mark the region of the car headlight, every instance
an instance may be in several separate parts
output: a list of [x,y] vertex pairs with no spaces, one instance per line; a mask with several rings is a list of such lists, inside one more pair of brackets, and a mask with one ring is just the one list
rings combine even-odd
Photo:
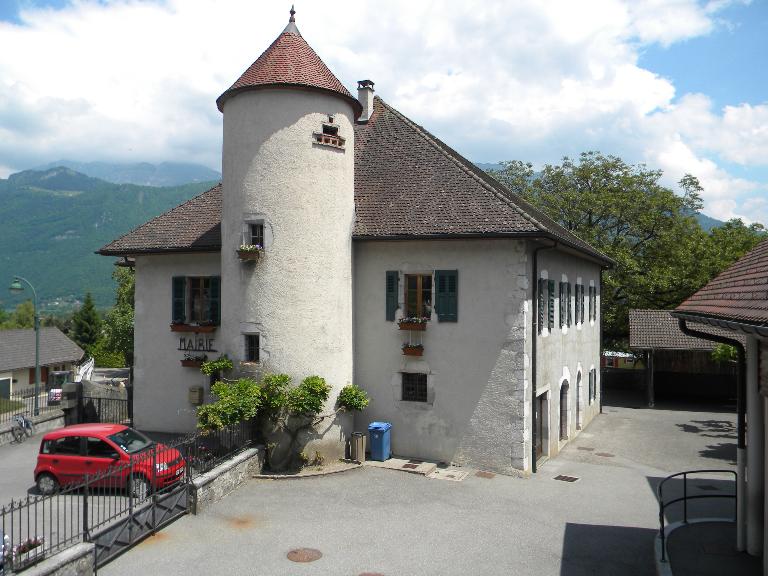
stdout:
[[167,462],[162,462],[164,463],[156,463],[155,465],[157,473],[158,472],[162,472],[167,471],[169,466]]

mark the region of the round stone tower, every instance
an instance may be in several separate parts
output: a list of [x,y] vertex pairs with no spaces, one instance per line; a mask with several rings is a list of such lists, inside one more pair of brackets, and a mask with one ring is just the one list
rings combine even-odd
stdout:
[[[292,13],[286,29],[216,102],[223,115],[223,197],[221,227],[221,325],[218,337],[219,350],[229,353],[240,373],[284,373],[292,376],[294,386],[307,376],[320,375],[333,387],[324,414],[333,410],[339,390],[353,380],[352,334],[352,263],[351,240],[354,222],[354,123],[362,108],[300,35]],[[333,458],[342,455],[345,433],[339,419],[327,418],[315,427],[305,452]],[[237,251],[243,245],[250,246],[249,252]]]

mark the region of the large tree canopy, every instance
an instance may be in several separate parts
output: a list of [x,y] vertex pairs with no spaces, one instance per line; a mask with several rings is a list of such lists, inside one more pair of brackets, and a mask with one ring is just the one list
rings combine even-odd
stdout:
[[135,277],[133,269],[123,267],[114,269],[112,276],[117,283],[115,305],[107,314],[104,321],[105,344],[109,350],[122,354],[128,364],[132,366],[133,360],[134,332],[134,305]]
[[761,225],[746,226],[739,220],[734,220],[708,234],[698,225],[695,215],[703,207],[699,193],[703,190],[695,177],[687,174],[679,183],[681,193],[677,194],[660,183],[663,171],[650,169],[643,165],[629,165],[619,158],[586,151],[576,160],[566,157],[560,165],[546,165],[541,172],[535,173],[531,164],[518,161],[502,162],[503,168],[490,173],[510,189],[541,209],[556,221],[614,260],[617,265],[603,275],[602,314],[605,340],[608,346],[626,346],[628,334],[628,311],[632,308],[671,309],[742,255],[764,236]]

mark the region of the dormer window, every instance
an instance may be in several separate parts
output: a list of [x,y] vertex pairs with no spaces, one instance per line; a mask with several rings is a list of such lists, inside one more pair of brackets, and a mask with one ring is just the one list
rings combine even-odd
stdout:
[[333,116],[328,116],[328,121],[322,123],[322,131],[313,133],[314,140],[318,144],[340,148],[344,148],[345,143],[345,139],[339,136],[339,126],[335,124]]

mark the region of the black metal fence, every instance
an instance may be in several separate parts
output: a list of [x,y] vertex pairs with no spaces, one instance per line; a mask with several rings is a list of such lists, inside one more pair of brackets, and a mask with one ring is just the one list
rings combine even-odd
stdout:
[[96,542],[97,563],[102,563],[179,515],[187,512],[189,489],[193,479],[255,443],[255,426],[249,421],[213,432],[189,434],[166,444],[155,444],[123,461],[118,454],[92,454],[96,473],[77,478],[76,482],[60,485],[61,481],[52,474],[38,485],[55,489],[51,495],[30,495],[0,508],[0,542],[4,542],[0,556],[0,572],[21,570],[80,542]]
[[[0,424],[11,421],[16,414],[23,414],[28,417],[34,414],[35,393],[33,388],[24,388],[0,396]],[[42,389],[37,395],[39,413],[41,413],[60,408],[61,400],[61,393],[56,391],[46,392]]]
[[82,402],[81,413],[79,421],[83,423],[93,423],[97,422],[110,423],[121,423],[130,425],[129,404],[127,399],[117,398],[82,396]]

